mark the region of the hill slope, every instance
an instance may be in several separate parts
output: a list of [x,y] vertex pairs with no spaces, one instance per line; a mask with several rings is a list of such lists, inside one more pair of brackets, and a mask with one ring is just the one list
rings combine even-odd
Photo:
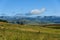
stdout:
[[37,25],[24,25],[12,24],[0,22],[0,40],[60,40],[60,29],[54,29],[41,27]]

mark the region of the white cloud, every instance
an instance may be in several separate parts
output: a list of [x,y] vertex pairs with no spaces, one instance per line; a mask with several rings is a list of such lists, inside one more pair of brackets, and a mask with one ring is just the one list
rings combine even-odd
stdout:
[[41,8],[43,9],[37,9],[31,10],[31,12],[29,13],[34,14],[40,14],[44,12],[45,12],[46,8]]

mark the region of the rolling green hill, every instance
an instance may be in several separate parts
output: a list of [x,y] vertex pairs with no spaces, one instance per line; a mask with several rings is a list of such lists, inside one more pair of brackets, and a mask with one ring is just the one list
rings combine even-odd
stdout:
[[60,29],[55,29],[45,27],[47,28],[45,28],[38,25],[22,25],[16,24],[12,24],[1,22],[0,23],[0,40],[60,40]]

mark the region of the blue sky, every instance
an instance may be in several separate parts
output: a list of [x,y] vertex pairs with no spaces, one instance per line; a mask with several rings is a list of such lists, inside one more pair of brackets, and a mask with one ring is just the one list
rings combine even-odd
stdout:
[[[12,15],[12,16],[17,14],[23,14],[23,15],[27,13],[30,13],[34,15],[35,14],[35,15],[40,15],[40,16],[60,16],[60,0],[0,0],[0,15]],[[44,11],[42,11],[43,9]],[[33,11],[33,12],[32,11]],[[42,11],[42,12],[41,12]],[[31,12],[32,12],[32,13]],[[35,13],[36,12],[36,13]],[[39,13],[38,13],[39,12]]]

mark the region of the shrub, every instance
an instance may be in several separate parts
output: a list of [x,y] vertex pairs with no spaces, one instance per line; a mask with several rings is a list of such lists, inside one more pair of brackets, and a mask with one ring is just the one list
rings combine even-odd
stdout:
[[7,22],[9,21],[5,20],[0,19],[0,22]]

